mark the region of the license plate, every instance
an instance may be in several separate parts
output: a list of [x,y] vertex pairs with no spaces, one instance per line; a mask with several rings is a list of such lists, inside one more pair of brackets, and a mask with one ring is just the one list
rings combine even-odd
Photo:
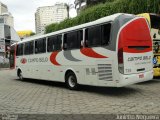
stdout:
[[144,78],[144,74],[140,74],[139,77],[140,78]]

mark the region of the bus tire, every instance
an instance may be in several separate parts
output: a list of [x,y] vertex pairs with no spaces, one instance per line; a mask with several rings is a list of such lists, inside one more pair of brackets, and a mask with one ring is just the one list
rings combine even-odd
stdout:
[[22,71],[20,70],[18,70],[18,76],[20,80],[21,80],[25,79],[23,77]]
[[67,73],[65,78],[65,82],[67,86],[70,90],[76,90],[78,87],[77,79],[75,74],[74,73],[70,71],[70,72]]

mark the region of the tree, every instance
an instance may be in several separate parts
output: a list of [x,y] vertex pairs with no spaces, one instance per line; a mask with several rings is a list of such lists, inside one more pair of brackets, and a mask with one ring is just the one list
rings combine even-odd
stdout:
[[[77,11],[77,14],[79,14],[79,13],[82,8],[82,3],[86,3],[87,0],[75,0],[74,5],[75,3],[75,7]],[[77,8],[77,6],[78,6],[78,7]]]
[[67,11],[67,18],[71,18],[70,17],[69,13],[70,9],[74,8],[74,5],[69,3],[65,3],[65,4]]
[[75,0],[74,5],[75,3],[75,9],[79,4],[79,9],[81,9],[82,2],[83,3],[87,1],[88,0]]
[[88,6],[93,5],[100,3],[102,3],[114,1],[115,0],[86,0],[86,3]]
[[[59,23],[48,25],[46,28],[46,33],[47,33],[63,29],[74,26],[79,25],[84,23],[93,21],[102,17],[110,15],[117,13],[129,13],[133,14],[148,13],[159,13],[160,11],[160,0],[154,0],[154,3],[153,0],[107,0],[107,2],[103,4],[99,4],[94,6],[89,7],[83,10],[77,17],[73,18],[67,19]],[[110,1],[112,2],[109,2]]]
[[[116,0],[75,0],[74,5],[75,3],[75,8],[77,8],[77,13],[79,13],[80,10],[82,10],[82,8],[87,8],[94,5],[101,3],[112,2]],[[83,4],[81,3],[86,3],[86,6],[85,7],[81,5]],[[77,6],[78,6],[79,7],[77,7]]]
[[29,35],[32,36],[36,34],[33,32]]

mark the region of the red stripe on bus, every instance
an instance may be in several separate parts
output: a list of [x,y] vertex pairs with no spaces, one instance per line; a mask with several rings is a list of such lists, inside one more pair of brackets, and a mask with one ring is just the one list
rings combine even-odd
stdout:
[[92,48],[83,48],[79,51],[82,51],[80,52],[86,56],[94,58],[109,58],[107,57],[95,52]]
[[53,52],[50,57],[50,59],[51,63],[55,65],[60,66],[60,64],[56,61],[56,57],[59,52]]
[[22,64],[26,64],[27,63],[27,59],[26,58],[22,58],[21,61]]

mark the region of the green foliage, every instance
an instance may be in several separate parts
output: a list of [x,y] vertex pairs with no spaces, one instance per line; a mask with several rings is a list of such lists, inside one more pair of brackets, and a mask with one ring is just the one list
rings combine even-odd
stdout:
[[160,7],[160,0],[106,0],[106,2],[102,4],[103,3],[93,6],[92,6],[81,11],[81,12],[77,17],[73,18],[67,19],[59,23],[54,23],[46,27],[46,33],[48,33],[59,30],[70,27],[74,26],[88,22],[93,21],[102,17],[110,15],[116,13],[128,13],[132,14],[147,13],[159,13]]
[[29,35],[32,36],[36,34],[33,32]]

